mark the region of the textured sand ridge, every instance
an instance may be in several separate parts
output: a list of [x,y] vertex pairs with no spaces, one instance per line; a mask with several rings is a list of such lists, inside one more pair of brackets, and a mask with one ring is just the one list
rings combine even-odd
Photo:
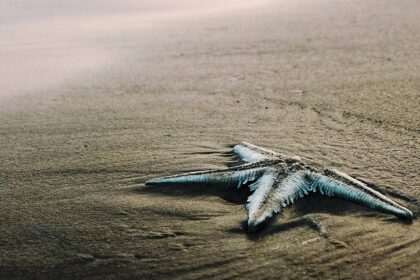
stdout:
[[[411,224],[351,203],[314,196],[300,200],[286,210],[258,234],[248,234],[244,228],[246,192],[233,193],[224,190],[189,186],[172,188],[143,185],[147,179],[191,171],[222,167],[233,163],[222,154],[231,151],[228,146],[244,140],[290,155],[299,155],[312,163],[338,169],[368,183],[419,215],[420,203],[419,167],[420,87],[420,3],[416,1],[287,1],[255,3],[207,12],[185,13],[179,5],[179,16],[162,20],[140,19],[135,13],[157,13],[160,6],[108,9],[98,14],[88,14],[86,22],[76,12],[64,20],[59,12],[54,25],[48,26],[48,18],[24,18],[1,26],[0,63],[0,96],[0,278],[55,278],[225,279],[230,278],[283,279],[415,279],[420,273],[420,227],[416,218]],[[26,22],[36,30],[28,34]]]

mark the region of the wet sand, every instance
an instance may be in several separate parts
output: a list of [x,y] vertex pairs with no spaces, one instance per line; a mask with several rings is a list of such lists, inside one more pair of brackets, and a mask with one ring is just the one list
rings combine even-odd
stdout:
[[270,279],[415,279],[420,273],[420,227],[416,219],[411,223],[344,201],[313,196],[301,200],[287,209],[258,234],[247,234],[244,224],[246,194],[199,187],[148,187],[143,183],[151,178],[194,170],[222,167],[232,162],[222,154],[233,144],[246,141],[290,155],[299,155],[320,165],[335,168],[368,182],[418,215],[420,207],[419,165],[420,89],[420,4],[416,1],[267,1],[233,2],[224,8],[222,1],[206,2],[199,7],[191,1],[180,1],[175,7],[163,2],[137,4],[133,1],[117,5],[111,0],[102,5],[92,0],[84,4],[76,1],[73,7],[57,7],[49,1],[48,8],[29,5],[27,13],[11,14],[22,7],[10,5],[4,10],[0,32],[0,279],[61,278],[218,279],[237,278]]

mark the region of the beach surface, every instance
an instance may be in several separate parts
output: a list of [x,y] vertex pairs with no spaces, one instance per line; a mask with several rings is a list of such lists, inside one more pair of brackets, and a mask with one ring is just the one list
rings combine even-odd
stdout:
[[303,0],[155,1],[67,1],[7,1],[0,2],[0,279],[236,279],[417,279],[420,274],[420,224],[416,218],[412,223],[348,202],[314,195],[300,200],[282,212],[272,223],[254,235],[246,232],[246,194],[205,187],[161,187],[144,185],[145,180],[189,171],[223,167],[233,162],[222,154],[230,151],[230,145],[245,141],[288,155],[298,155],[315,164],[340,170],[362,180],[413,211],[415,216],[420,215],[420,38],[420,1]]

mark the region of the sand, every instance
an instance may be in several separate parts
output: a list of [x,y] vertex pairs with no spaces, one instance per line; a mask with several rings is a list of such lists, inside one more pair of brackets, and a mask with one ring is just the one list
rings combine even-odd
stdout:
[[420,226],[417,220],[411,223],[344,201],[313,196],[300,200],[282,213],[258,234],[246,234],[245,194],[200,187],[150,187],[143,184],[148,179],[187,171],[222,167],[232,162],[221,154],[230,150],[228,146],[244,140],[290,155],[299,155],[319,165],[335,168],[368,182],[418,215],[420,207],[419,163],[420,91],[420,3],[416,1],[291,1],[206,1],[199,5],[194,1],[124,2],[91,0],[65,5],[55,1],[33,1],[27,5],[6,1],[1,4],[0,51],[0,278],[125,279],[216,279],[239,278],[262,279],[414,279],[420,275]]

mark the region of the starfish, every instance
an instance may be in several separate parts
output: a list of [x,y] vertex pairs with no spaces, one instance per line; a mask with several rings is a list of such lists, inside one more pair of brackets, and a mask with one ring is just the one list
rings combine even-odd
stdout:
[[311,193],[317,192],[324,196],[335,197],[355,202],[386,213],[393,214],[400,218],[412,220],[414,216],[412,212],[379,192],[369,187],[364,183],[342,172],[332,169],[325,169],[319,170],[306,163],[299,157],[290,157],[246,142],[242,143],[233,147],[233,151],[243,163],[234,167],[193,172],[153,179],[145,183],[146,185],[187,184],[208,184],[234,188],[248,187],[252,194],[248,197],[246,206],[248,213],[248,231],[255,231],[273,216],[300,198]]

